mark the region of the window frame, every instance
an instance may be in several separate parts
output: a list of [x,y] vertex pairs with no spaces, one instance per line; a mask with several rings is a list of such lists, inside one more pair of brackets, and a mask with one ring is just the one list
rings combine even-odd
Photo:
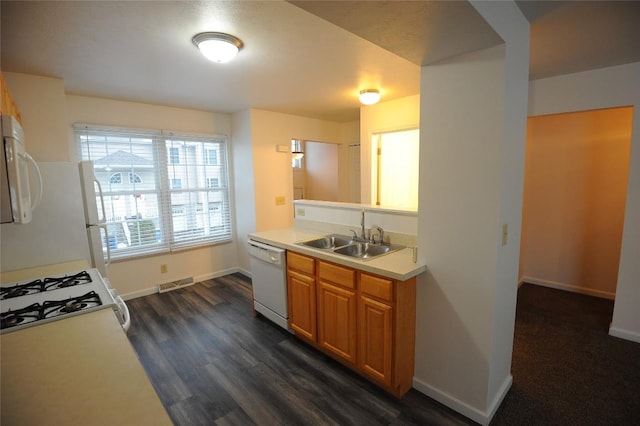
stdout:
[[[73,124],[80,160],[100,160],[91,152],[90,137],[105,138],[97,146],[103,143],[106,150],[109,144],[118,145],[110,139],[129,138],[130,145],[136,136],[151,139],[150,145],[153,155],[155,181],[147,175],[146,184],[142,185],[143,179],[136,169],[110,172],[109,177],[120,172],[122,184],[127,176],[137,175],[140,182],[128,182],[133,189],[108,188],[104,194],[116,202],[129,196],[133,196],[136,203],[144,197],[150,197],[151,207],[157,210],[157,218],[140,218],[139,213],[134,217],[125,215],[123,220],[112,211],[112,218],[119,217],[119,222],[114,219],[107,223],[125,228],[133,226],[138,229],[138,239],[144,230],[140,227],[142,223],[152,221],[156,224],[155,241],[151,242],[148,230],[146,235],[149,239],[142,244],[135,245],[128,239],[129,245],[125,247],[111,248],[113,261],[127,260],[142,256],[153,255],[227,243],[233,241],[234,229],[231,182],[231,172],[228,165],[229,151],[229,143],[226,135],[199,135],[159,131],[107,127],[79,124]],[[171,162],[177,157],[180,161],[187,161],[188,152],[179,148],[176,157],[173,143],[178,140],[183,141],[185,147],[190,146],[202,150],[203,162],[195,167],[201,167],[202,171],[195,172],[202,183],[193,187],[183,181],[180,189],[173,187],[172,182],[177,177],[170,175],[170,168],[182,165]],[[213,200],[220,200],[221,211],[212,212],[208,209],[198,209],[198,199]],[[219,185],[215,187],[208,186],[207,168],[214,167],[219,175]],[[173,223],[181,220],[190,213],[197,218],[187,223],[185,229],[179,231]],[[210,165],[209,146],[215,147],[217,161],[215,165]],[[187,205],[173,201],[176,194],[186,194]],[[106,252],[107,242],[103,240],[103,248]],[[174,213],[175,209],[180,207],[180,214]],[[139,207],[135,207],[134,212],[139,211]],[[153,189],[144,189],[154,185]]]

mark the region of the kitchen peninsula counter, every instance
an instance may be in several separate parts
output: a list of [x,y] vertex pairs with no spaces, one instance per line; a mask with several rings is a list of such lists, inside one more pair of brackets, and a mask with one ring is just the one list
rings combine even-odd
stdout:
[[96,311],[0,335],[1,361],[1,424],[40,425],[132,425],[139,424],[168,425],[172,424],[125,334],[111,309],[103,309]]
[[267,231],[255,232],[248,235],[250,239],[287,250],[293,251],[374,274],[383,276],[401,281],[405,281],[426,271],[426,265],[413,262],[413,249],[409,247],[368,260],[362,260],[332,253],[328,251],[305,246],[297,243],[321,237],[331,233],[323,232],[302,230],[292,227]]

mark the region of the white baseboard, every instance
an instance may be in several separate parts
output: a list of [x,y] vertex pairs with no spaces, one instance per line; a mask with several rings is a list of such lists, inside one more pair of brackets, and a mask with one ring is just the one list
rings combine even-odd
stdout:
[[220,277],[238,272],[240,272],[244,274],[242,270],[238,267],[233,267],[235,268],[230,268],[223,270],[217,271],[215,272],[194,277],[195,282],[199,282]]
[[482,425],[488,425],[510,388],[512,383],[512,377],[510,374],[501,387],[500,390],[493,400],[487,412],[478,409],[442,391],[415,377],[413,379],[413,387],[424,394],[472,420]]
[[614,327],[609,327],[609,335],[620,338],[638,343],[640,343],[640,333],[632,331],[622,329]]
[[159,287],[155,286],[153,287],[136,291],[120,295],[125,301],[153,294],[158,293],[158,288]]
[[[238,267],[236,267],[201,275],[194,277],[194,282],[197,283],[203,281],[220,277],[234,273],[239,272],[246,276],[251,277],[250,273],[243,269]],[[153,294],[158,293],[158,288],[159,287],[155,286],[150,288],[140,290],[124,294],[120,295],[125,301]]]
[[238,272],[244,275],[249,278],[252,278],[252,274],[250,270],[247,270],[243,268],[236,268],[238,269],[237,273]]
[[486,425],[490,423],[499,407],[506,396],[513,382],[513,378],[510,373],[501,386],[498,392],[495,396],[489,407],[488,412],[487,421]]
[[615,300],[615,293],[612,293],[588,288],[564,283],[548,280],[534,278],[534,277],[525,276],[520,280],[520,284],[525,282],[527,283],[563,290],[611,300]]

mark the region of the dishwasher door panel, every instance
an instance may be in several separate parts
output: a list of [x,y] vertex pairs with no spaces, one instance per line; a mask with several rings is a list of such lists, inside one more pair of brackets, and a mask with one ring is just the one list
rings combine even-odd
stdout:
[[253,241],[250,241],[250,263],[252,274],[252,278],[254,305],[254,309],[284,329],[288,329],[287,287],[285,251],[281,249],[260,244],[257,248]]

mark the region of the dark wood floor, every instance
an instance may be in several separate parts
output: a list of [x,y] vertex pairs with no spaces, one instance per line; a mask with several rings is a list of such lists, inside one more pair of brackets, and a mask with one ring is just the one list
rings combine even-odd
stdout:
[[128,301],[132,319],[129,337],[161,400],[175,425],[469,425],[474,423],[416,391],[412,390],[400,400],[388,395],[354,373],[296,339],[264,318],[252,316],[250,280],[238,273],[166,293],[152,295]]
[[[400,400],[385,393],[349,370],[301,342],[266,319],[252,317],[250,280],[238,273],[181,289],[127,301],[133,317],[129,337],[172,420],[177,425],[465,425],[476,424],[413,389]],[[519,288],[512,364],[513,384],[493,420],[491,425],[635,425],[640,417],[640,344],[608,336],[607,332],[614,302],[527,284]]]

